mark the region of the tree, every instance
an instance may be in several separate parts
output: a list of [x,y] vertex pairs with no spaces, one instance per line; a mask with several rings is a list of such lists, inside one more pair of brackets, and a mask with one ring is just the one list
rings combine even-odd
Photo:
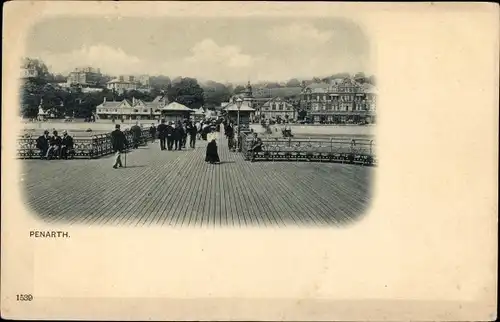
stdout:
[[40,60],[28,58],[24,58],[23,63],[23,67],[29,69],[34,69],[36,72],[36,76],[24,79],[21,88],[21,115],[23,116],[32,118],[37,116],[38,112],[38,107],[42,100],[44,93],[50,89],[45,87],[50,76],[47,66]]
[[198,109],[204,105],[204,92],[198,83],[196,79],[186,77],[177,82],[173,82],[171,86],[167,90],[167,96],[170,102],[176,101],[181,104],[185,105],[190,108],[194,109]]
[[230,89],[223,84],[212,81],[207,81],[202,87],[204,91],[204,97],[205,105],[210,109],[216,106],[220,106],[222,102],[226,102],[230,100],[231,94]]
[[374,86],[376,86],[376,77],[373,75],[371,75],[367,80],[367,82]]
[[276,88],[281,88],[281,85],[279,83],[275,82],[270,82],[266,84],[265,88],[271,89]]
[[245,89],[245,87],[241,85],[237,85],[234,89],[233,93],[236,94],[242,93]]
[[350,78],[352,76],[348,73],[338,73],[334,74],[329,77],[331,80],[336,79]]
[[159,91],[163,90],[167,90],[168,86],[172,83],[169,77],[161,75],[159,76],[155,76],[151,77],[150,82],[151,87],[156,90]]
[[49,72],[48,68],[44,62],[38,59],[28,58],[24,58],[23,61],[23,67],[29,69],[35,69],[35,70],[37,74],[36,78],[48,81],[48,78],[52,76]]
[[303,110],[299,110],[297,114],[299,120],[300,118],[301,120],[306,118],[307,115],[307,111]]
[[287,87],[297,87],[301,86],[301,83],[298,79],[294,78],[292,79],[290,79],[286,84]]
[[365,74],[363,72],[359,72],[355,74],[354,78],[357,79],[362,79],[366,78]]

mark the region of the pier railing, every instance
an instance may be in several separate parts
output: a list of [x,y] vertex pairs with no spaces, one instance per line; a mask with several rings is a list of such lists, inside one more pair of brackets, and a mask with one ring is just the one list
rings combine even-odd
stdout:
[[[109,155],[113,153],[111,138],[111,133],[98,134],[87,133],[74,137],[73,138],[73,148],[69,151],[69,158],[79,158],[94,159]],[[17,138],[17,158],[24,159],[39,159],[41,156],[41,151],[37,148],[36,143],[39,135],[26,134]],[[141,137],[139,141],[139,145],[144,145],[152,139],[148,129],[142,129]],[[133,146],[133,135],[129,130],[125,130],[124,133],[127,139],[127,150]]]
[[371,139],[355,139],[342,137],[320,138],[262,138],[262,152],[255,152],[251,149],[253,140],[252,136],[247,133],[241,133],[242,146],[241,150],[246,160],[255,161],[304,161],[327,162],[336,162],[369,165],[375,165],[377,161],[375,153],[375,142]]

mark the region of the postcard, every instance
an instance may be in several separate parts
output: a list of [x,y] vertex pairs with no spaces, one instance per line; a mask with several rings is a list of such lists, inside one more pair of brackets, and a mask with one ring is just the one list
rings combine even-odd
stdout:
[[489,3],[407,3],[68,1],[12,2],[4,5],[2,112],[2,166],[1,315],[7,319],[298,321],[486,321],[496,319],[497,281],[499,7]]

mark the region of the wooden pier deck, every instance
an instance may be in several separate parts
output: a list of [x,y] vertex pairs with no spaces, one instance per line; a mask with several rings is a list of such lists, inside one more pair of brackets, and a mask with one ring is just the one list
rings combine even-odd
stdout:
[[374,168],[355,165],[324,163],[292,162],[254,162],[244,161],[240,153],[229,152],[225,139],[219,139],[219,153],[222,163],[218,165],[211,165],[204,162],[206,141],[198,141],[195,149],[188,148],[182,151],[160,151],[158,141],[127,153],[127,168],[112,169],[113,157],[91,160],[22,160],[23,168],[21,178],[26,203],[44,222],[95,225],[133,225],[138,226],[159,225],[181,227],[254,227],[314,226],[319,227],[342,225],[353,222],[363,215],[370,202],[371,181]]

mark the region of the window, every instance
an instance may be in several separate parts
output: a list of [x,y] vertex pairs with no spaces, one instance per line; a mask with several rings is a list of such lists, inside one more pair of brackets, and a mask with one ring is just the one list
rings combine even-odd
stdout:
[[276,105],[274,102],[272,105],[272,110],[276,110]]
[[146,113],[149,111],[147,109],[143,109],[143,112]]
[[117,112],[117,109],[114,109],[114,112]]
[[279,105],[279,110],[283,110],[283,105],[281,102]]
[[136,109],[134,109],[134,113],[138,113],[138,110]]

